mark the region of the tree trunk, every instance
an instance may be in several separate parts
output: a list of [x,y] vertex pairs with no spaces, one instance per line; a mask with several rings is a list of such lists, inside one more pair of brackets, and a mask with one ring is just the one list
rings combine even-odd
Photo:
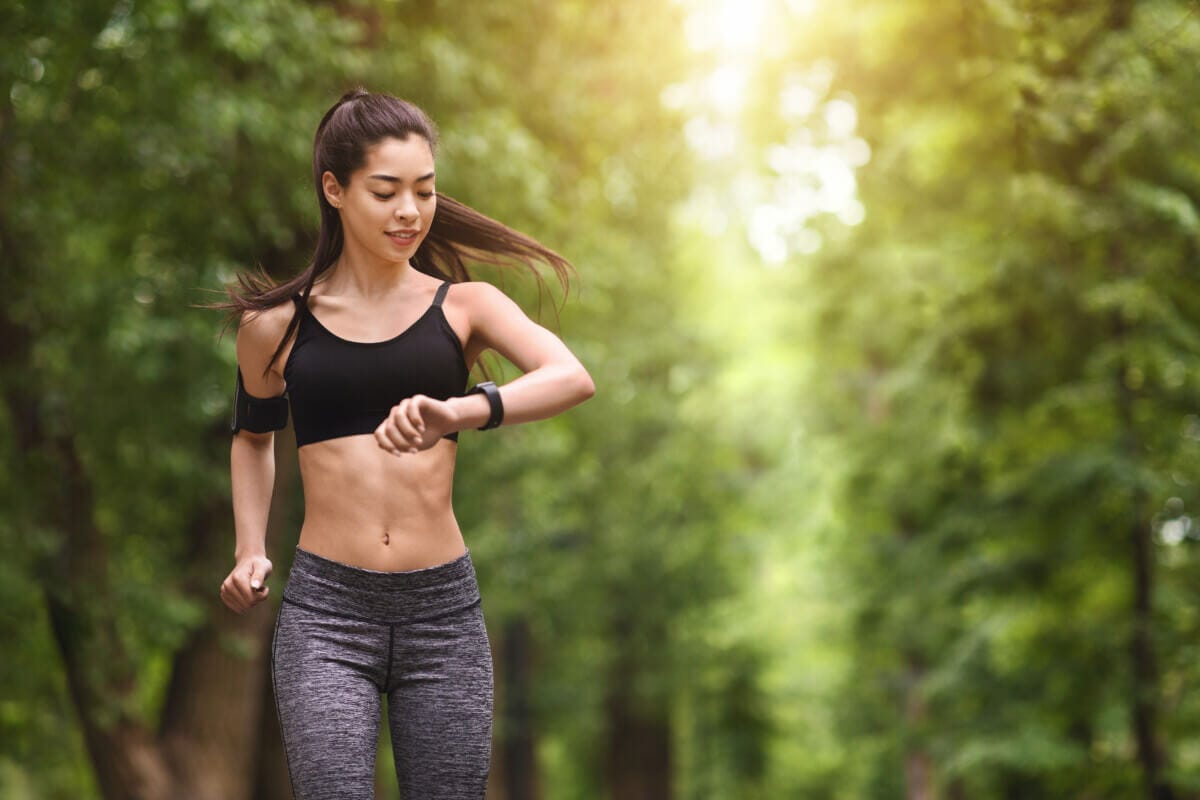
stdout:
[[503,734],[498,750],[503,767],[502,772],[503,782],[499,796],[507,800],[537,800],[541,797],[536,762],[536,739],[531,703],[532,656],[533,644],[528,622],[518,617],[506,621],[502,626],[499,659],[502,665],[500,676],[503,687],[502,703]]
[[919,742],[920,731],[926,718],[926,706],[919,687],[926,671],[920,657],[910,654],[906,659],[904,710],[906,726],[917,742],[907,744],[904,758],[906,800],[930,800],[934,797],[932,785],[932,764],[929,755]]
[[[1146,797],[1155,800],[1174,800],[1174,793],[1162,774],[1165,754],[1158,737],[1158,669],[1153,637],[1154,542],[1146,511],[1148,503],[1144,490],[1134,489],[1127,534],[1131,549],[1133,609],[1133,625],[1129,645],[1132,664],[1132,726]],[[1125,367],[1122,363],[1119,378],[1120,413],[1127,455],[1132,457],[1137,446],[1132,416],[1133,392],[1125,383]]]
[[[657,704],[652,708],[638,708],[632,689],[637,669],[628,653],[623,651],[618,654],[609,679],[609,690],[606,703],[607,735],[604,763],[605,796],[611,800],[666,800],[672,796],[670,745],[670,731],[666,711]],[[619,620],[615,627],[617,644],[628,639],[629,623]]]
[[[42,584],[53,635],[63,661],[67,685],[83,730],[84,743],[95,769],[97,783],[103,797],[142,800],[169,800],[173,780],[154,733],[129,711],[137,688],[137,675],[116,628],[108,579],[108,553],[101,533],[93,523],[91,486],[69,436],[61,435],[33,441],[36,449],[24,451],[49,456],[60,472],[57,487],[44,480],[36,482],[38,494],[47,500],[45,516],[63,535],[64,545],[47,565]],[[37,420],[23,421],[28,431],[38,432]]]
[[[1127,535],[1132,551],[1133,626],[1129,644],[1133,678],[1131,720],[1145,796],[1151,800],[1174,800],[1175,794],[1163,774],[1166,755],[1158,736],[1158,701],[1159,687],[1157,661],[1153,639],[1154,542],[1147,512],[1149,502],[1145,490],[1139,486],[1132,490]],[[1129,365],[1123,357],[1116,366],[1115,382],[1121,451],[1131,464],[1139,461],[1141,447],[1134,416],[1135,390],[1128,382]],[[1128,325],[1118,310],[1112,321],[1115,343],[1127,344],[1129,337]],[[1109,259],[1114,273],[1119,276],[1126,273],[1124,255],[1119,244],[1113,244]]]

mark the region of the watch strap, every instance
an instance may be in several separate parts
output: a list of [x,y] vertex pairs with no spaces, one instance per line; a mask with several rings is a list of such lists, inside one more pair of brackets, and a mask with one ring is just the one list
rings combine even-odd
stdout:
[[498,388],[493,381],[483,381],[474,386],[465,394],[484,393],[488,400],[490,409],[489,418],[485,424],[477,430],[488,430],[499,426],[503,419],[504,412],[503,405]]

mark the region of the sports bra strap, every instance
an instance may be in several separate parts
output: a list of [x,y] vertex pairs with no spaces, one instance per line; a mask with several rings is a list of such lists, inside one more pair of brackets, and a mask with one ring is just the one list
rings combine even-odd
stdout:
[[433,307],[440,307],[445,297],[451,282],[449,281],[444,281],[439,287],[435,295],[433,303]]

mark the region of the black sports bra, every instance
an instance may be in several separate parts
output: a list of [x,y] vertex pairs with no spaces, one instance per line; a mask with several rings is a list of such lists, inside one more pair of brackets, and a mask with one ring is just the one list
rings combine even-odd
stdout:
[[[451,282],[446,281],[438,288],[432,305],[410,327],[391,339],[377,342],[361,342],[342,339],[323,327],[299,295],[292,297],[300,314],[296,338],[285,365],[284,372],[297,446],[343,436],[372,433],[395,405],[408,396],[422,394],[443,400],[463,394],[469,374],[460,340],[443,313],[442,304]],[[457,431],[444,437],[457,441]]]

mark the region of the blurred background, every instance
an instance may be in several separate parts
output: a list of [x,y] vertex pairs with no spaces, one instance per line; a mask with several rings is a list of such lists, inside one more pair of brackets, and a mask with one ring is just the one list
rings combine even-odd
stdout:
[[[417,101],[440,124],[439,189],[541,239],[579,267],[569,293],[544,294],[527,274],[482,271],[564,338],[594,375],[596,398],[554,420],[462,438],[454,503],[477,567],[497,670],[491,800],[1200,798],[1200,495],[1200,4],[1192,0],[516,0],[503,3],[259,0],[1,0],[0,34],[0,796],[7,798],[289,798],[269,678],[267,646],[304,508],[290,428],[277,435],[277,482],[268,540],[275,567],[270,600],[240,618],[221,605],[217,587],[234,563],[228,453],[236,354],[220,313],[196,307],[258,263],[279,280],[302,270],[316,237],[310,142],[321,115],[343,91],[359,84]],[[399,798],[386,730],[381,725],[378,798]]]

